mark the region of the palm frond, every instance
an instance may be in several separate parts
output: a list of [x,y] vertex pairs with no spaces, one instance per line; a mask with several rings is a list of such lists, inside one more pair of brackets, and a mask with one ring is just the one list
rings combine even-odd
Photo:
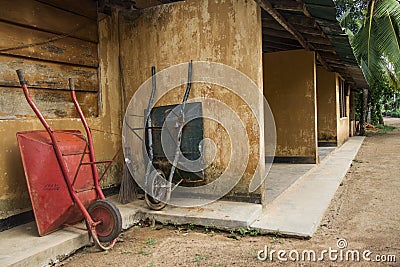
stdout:
[[393,64],[394,72],[396,74],[400,73],[400,44],[399,40],[400,10],[400,3],[395,0],[372,0],[369,5],[367,14],[363,25],[360,29],[354,36],[351,41],[354,53],[360,64],[363,70],[367,80],[370,85],[374,82],[383,78],[387,79],[389,77],[382,77],[382,75],[388,75],[383,71],[388,63]]
[[350,29],[352,21],[351,14],[351,8],[348,8],[341,16],[337,18],[342,28],[349,29]]
[[386,74],[387,72],[388,82],[393,89],[398,92],[400,91],[400,80],[398,79],[399,75],[400,74],[395,75],[397,74],[391,69],[387,66],[385,69]]

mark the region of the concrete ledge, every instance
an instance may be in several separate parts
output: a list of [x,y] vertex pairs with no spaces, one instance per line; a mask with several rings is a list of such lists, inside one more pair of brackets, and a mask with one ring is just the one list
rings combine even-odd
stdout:
[[125,205],[117,204],[123,218],[123,228],[126,229],[137,223],[138,220],[146,218],[150,218],[162,223],[167,222],[171,224],[193,224],[201,226],[212,225],[221,229],[227,229],[241,227],[248,227],[262,214],[262,206],[258,204],[245,203],[241,202],[217,201],[207,205],[199,207],[192,207],[191,208],[166,206],[163,210],[159,211],[149,210],[143,200],[139,200]]
[[35,223],[31,222],[0,233],[0,266],[44,266],[58,262],[60,258],[64,258],[66,257],[78,249],[89,244],[89,240],[87,232],[71,228],[60,230],[49,235],[41,237],[38,236],[37,229]]
[[263,233],[271,233],[279,231],[283,235],[302,237],[309,238],[314,234],[339,185],[346,174],[365,137],[353,137],[342,146],[334,151],[322,162],[298,180],[264,209],[262,216],[250,226],[258,229]]

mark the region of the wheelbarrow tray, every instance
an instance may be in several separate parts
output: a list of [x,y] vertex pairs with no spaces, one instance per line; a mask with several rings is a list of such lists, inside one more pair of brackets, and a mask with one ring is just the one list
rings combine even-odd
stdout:
[[[153,164],[156,169],[160,169],[168,178],[172,165],[169,160],[174,159],[178,132],[178,118],[175,113],[178,105],[166,105],[162,106],[153,107],[150,114],[152,125],[151,129],[152,131]],[[200,142],[204,139],[202,103],[200,102],[192,102],[186,104],[184,112],[185,114],[185,124],[182,130],[182,134],[180,148],[183,156],[189,160],[194,161],[199,159],[203,153],[203,149]],[[204,172],[200,171],[190,172],[177,168],[174,175],[174,179],[178,181],[183,177],[182,186],[196,186],[204,183]],[[193,169],[203,170],[205,165],[203,161],[199,161],[197,166],[193,165]],[[148,132],[146,129],[145,135],[147,155],[149,153]],[[166,131],[165,139],[162,144],[162,130]],[[168,116],[170,121],[165,121]],[[166,156],[166,151],[170,152]],[[170,113],[174,110],[174,113]]]
[[[17,138],[33,210],[39,234],[41,236],[51,233],[67,224],[73,224],[83,219],[82,213],[73,200],[70,193],[65,179],[69,179],[73,185],[74,190],[86,208],[96,199],[97,195],[94,187],[93,176],[90,165],[80,165],[83,153],[86,151],[86,142],[85,138],[80,131],[74,130],[68,130],[54,131],[54,134],[66,164],[68,177],[64,177],[59,163],[55,154],[53,146],[48,132],[39,130],[35,131],[17,132]],[[89,157],[87,153],[83,157],[83,162],[90,162]]]

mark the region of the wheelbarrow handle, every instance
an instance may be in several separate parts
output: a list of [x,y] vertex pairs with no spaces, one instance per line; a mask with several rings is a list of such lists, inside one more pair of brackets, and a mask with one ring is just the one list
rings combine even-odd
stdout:
[[[77,100],[75,89],[74,79],[73,78],[69,78],[69,87],[71,91],[71,97],[77,112],[84,127],[87,136],[89,153],[90,162],[96,162],[95,157],[94,151],[93,138],[90,129],[82,111],[82,110]],[[99,183],[100,179],[97,168],[94,164],[90,164],[94,180],[95,188],[100,199],[105,199],[104,195],[100,187]]]
[[69,83],[69,87],[71,91],[75,91],[75,86],[74,79],[72,78],[68,78]]
[[42,114],[37,107],[33,101],[28,89],[27,82],[24,77],[23,73],[21,69],[17,69],[19,70],[16,70],[18,77],[26,99],[28,103],[34,112],[41,122],[44,127],[52,138],[53,138],[53,130],[52,130]]
[[26,81],[22,71],[23,70],[20,69],[16,70],[19,80],[20,84],[22,85],[27,84],[27,81]]

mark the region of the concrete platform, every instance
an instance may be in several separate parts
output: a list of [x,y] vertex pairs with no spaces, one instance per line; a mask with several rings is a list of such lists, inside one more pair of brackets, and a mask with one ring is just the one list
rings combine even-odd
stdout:
[[203,226],[208,226],[212,225],[221,229],[225,228],[227,229],[241,227],[249,227],[255,220],[259,218],[262,212],[262,206],[258,204],[244,203],[225,201],[217,201],[206,206],[185,208],[167,206],[163,210],[159,211],[149,210],[143,200],[139,200],[125,205],[117,204],[123,218],[123,228],[126,229],[135,224],[140,218],[150,218],[162,223],[181,224],[193,224]]
[[322,161],[330,155],[336,148],[337,147],[318,147],[318,155],[320,159],[320,161]]
[[309,238],[314,234],[329,204],[342,180],[346,174],[365,137],[353,137],[347,142],[335,151],[318,165],[303,176],[267,206],[263,211],[262,215],[251,227],[259,229],[263,233],[270,233],[278,231],[282,234],[287,235]]
[[[305,175],[310,171],[318,165],[314,164],[292,164],[278,163],[272,165],[271,169],[267,177],[266,194],[266,201],[268,205],[272,202],[282,193],[299,179]],[[318,147],[318,152],[320,159],[321,163],[334,151],[336,150],[336,147]]]
[[[110,198],[120,209],[123,219],[123,228],[127,229],[133,225],[139,220],[147,217],[160,222],[164,222],[181,224],[212,225],[221,228],[250,227],[259,229],[263,233],[269,233],[278,231],[283,234],[301,237],[311,237],[314,233],[339,184],[347,172],[364,139],[363,137],[353,137],[341,147],[333,151],[322,160],[320,165],[300,165],[280,164],[273,166],[266,192],[274,195],[270,197],[266,208],[262,210],[261,205],[223,201],[218,201],[202,207],[188,208],[167,207],[161,211],[152,211],[147,208],[142,200],[125,205],[118,204],[114,198]],[[45,237],[39,237],[34,221],[0,233],[0,266],[44,266],[57,262],[60,258],[64,258],[90,242],[86,232],[70,228],[58,231]],[[274,182],[277,190],[271,190]]]
[[295,164],[277,163],[272,165],[271,169],[266,179],[266,200],[267,204],[271,203],[282,193],[299,179],[308,173],[312,169],[317,165],[313,164]]
[[78,249],[89,244],[88,234],[86,232],[71,228],[60,230],[44,237],[39,237],[38,234],[35,222],[22,225],[0,233],[0,266],[43,266],[53,264],[66,257]]

